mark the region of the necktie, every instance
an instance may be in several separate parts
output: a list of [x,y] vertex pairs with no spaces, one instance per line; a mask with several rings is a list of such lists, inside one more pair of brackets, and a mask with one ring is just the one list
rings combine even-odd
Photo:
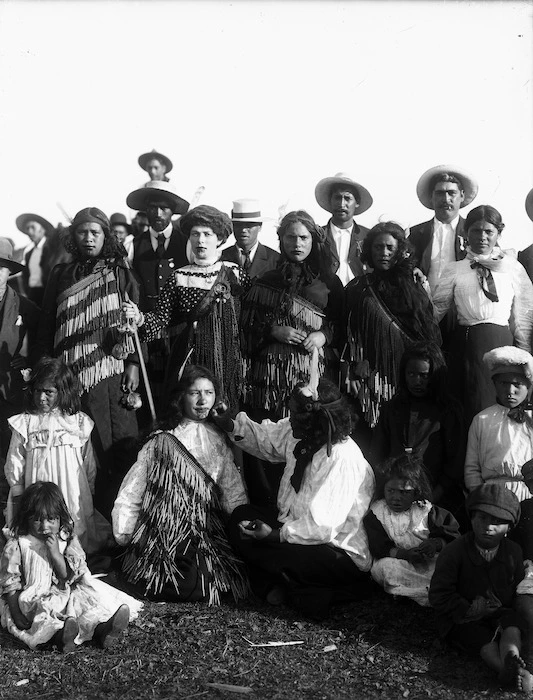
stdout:
[[498,302],[499,300],[493,276],[491,270],[477,261],[471,261],[471,268],[476,270],[481,287],[484,294],[491,302]]
[[250,252],[248,251],[242,251],[243,265],[242,264],[244,271],[248,271],[251,266],[252,262],[250,258]]
[[165,237],[163,233],[159,233],[158,236],[157,243],[156,256],[160,259],[164,258],[165,250]]

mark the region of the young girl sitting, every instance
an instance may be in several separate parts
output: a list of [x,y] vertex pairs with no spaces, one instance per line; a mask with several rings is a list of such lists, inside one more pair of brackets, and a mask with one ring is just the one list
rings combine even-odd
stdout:
[[472,530],[446,547],[439,557],[429,590],[429,602],[436,609],[438,630],[442,636],[468,654],[480,655],[484,662],[499,675],[500,684],[528,692],[533,689],[533,680],[521,657],[523,618],[514,609],[516,589],[524,576],[521,548],[506,536],[519,517],[520,504],[516,496],[501,482],[485,484],[474,489],[468,498],[466,506],[471,518]]
[[74,531],[87,553],[93,553],[104,547],[112,538],[110,525],[93,507],[93,498],[96,470],[96,464],[90,438],[94,423],[85,413],[81,412],[77,381],[68,366],[60,359],[42,358],[33,369],[27,388],[27,412],[10,417],[9,421],[12,431],[12,437],[5,465],[5,474],[10,487],[6,520],[9,527],[14,522],[20,497],[25,488],[38,481],[52,481],[60,488],[74,523]]
[[364,519],[364,524],[367,532],[370,552],[374,559],[370,575],[390,594],[411,598],[421,605],[428,605],[428,590],[438,554],[446,544],[459,536],[459,525],[449,511],[430,504],[431,490],[422,463],[407,454],[386,460],[376,471],[376,499]]
[[223,435],[210,421],[210,413],[218,394],[217,384],[212,374],[203,367],[193,365],[185,369],[170,404],[167,418],[141,449],[136,462],[126,476],[116,499],[112,514],[114,536],[119,544],[128,546],[124,560],[123,569],[129,581],[141,585],[147,594],[168,600],[187,601],[207,600],[211,604],[218,603],[222,592],[231,590],[235,597],[245,597],[247,585],[238,561],[231,550],[224,531],[223,521],[237,506],[248,502],[242,478],[234,463],[232,453]]
[[143,605],[119,591],[92,577],[87,568],[85,556],[78,539],[73,533],[73,523],[59,488],[51,482],[38,482],[29,486],[22,495],[9,539],[3,551],[0,563],[0,620],[1,626],[32,649],[55,645],[64,651],[71,651],[84,642],[90,640],[103,647],[109,646],[126,628],[130,617],[130,608],[124,601],[130,603],[135,614]]

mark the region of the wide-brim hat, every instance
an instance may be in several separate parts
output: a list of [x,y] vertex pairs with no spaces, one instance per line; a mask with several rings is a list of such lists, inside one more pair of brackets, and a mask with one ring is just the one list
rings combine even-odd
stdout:
[[126,203],[129,207],[136,210],[145,212],[149,203],[157,198],[163,198],[168,201],[173,213],[183,215],[189,210],[189,202],[182,198],[175,192],[171,183],[163,181],[150,181],[143,187],[132,192],[127,196]]
[[240,199],[234,201],[231,214],[232,221],[236,223],[244,222],[257,223],[263,223],[266,219],[262,216],[260,200],[252,199]]
[[0,238],[0,267],[7,267],[11,272],[13,274],[20,272],[24,269],[24,265],[14,260],[13,256],[14,250],[14,246],[10,239],[6,238]]
[[34,221],[42,225],[46,232],[46,234],[51,234],[56,228],[47,220],[43,217],[39,215],[32,213],[23,213],[16,218],[16,225],[18,229],[26,235],[26,226],[29,222]]
[[475,511],[480,511],[488,514],[505,521],[516,524],[520,517],[521,506],[517,496],[502,483],[485,483],[475,488],[468,496],[466,502],[466,506],[468,513]]
[[138,159],[138,163],[140,167],[144,170],[146,170],[148,162],[153,159],[157,159],[165,165],[167,173],[171,171],[173,167],[172,161],[168,157],[152,148],[152,151],[142,154]]
[[131,226],[128,222],[126,217],[123,213],[116,212],[111,215],[110,220],[110,225],[111,229],[114,225],[123,225],[129,233],[131,230]]
[[319,181],[315,189],[315,197],[318,204],[327,211],[332,212],[330,201],[332,188],[336,186],[345,186],[356,191],[357,194],[358,206],[356,213],[358,215],[368,210],[373,205],[373,199],[368,190],[345,173],[339,172],[334,176],[325,178]]
[[533,356],[527,351],[515,346],[503,346],[494,349],[484,354],[483,361],[491,377],[492,378],[500,374],[505,374],[512,373],[522,375],[532,384],[533,382]]
[[443,175],[447,173],[456,177],[461,182],[464,195],[464,200],[461,204],[460,209],[471,203],[477,195],[478,191],[478,184],[474,177],[463,168],[448,164],[441,164],[433,167],[426,171],[420,178],[417,184],[417,195],[421,203],[428,209],[434,209],[432,202],[432,191],[430,191],[430,185],[438,175]]
[[527,214],[532,221],[533,221],[533,189],[531,189],[526,198],[525,202],[525,206]]

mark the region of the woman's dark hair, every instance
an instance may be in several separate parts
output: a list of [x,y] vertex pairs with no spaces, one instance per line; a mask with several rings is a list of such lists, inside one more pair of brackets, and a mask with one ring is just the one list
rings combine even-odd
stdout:
[[505,227],[505,225],[502,220],[501,213],[493,207],[489,205],[480,205],[471,210],[466,217],[464,228],[467,238],[469,228],[475,223],[482,220],[493,225],[497,230],[500,235]]
[[312,237],[312,248],[310,253],[305,262],[312,272],[316,275],[322,274],[327,275],[331,274],[332,264],[332,260],[330,250],[326,240],[326,235],[323,229],[315,223],[314,219],[305,210],[297,210],[288,213],[284,216],[279,225],[277,232],[279,238],[281,255],[280,260],[280,264],[288,260],[283,245],[283,238],[290,226],[297,223],[301,224],[308,230]]
[[186,393],[195,381],[199,379],[207,379],[213,384],[215,391],[215,403],[220,397],[220,390],[219,385],[213,374],[205,367],[197,365],[190,365],[185,368],[181,377],[171,395],[166,412],[161,421],[157,424],[157,428],[163,430],[171,430],[180,424],[184,417],[183,401]]
[[15,537],[28,534],[30,519],[36,516],[41,517],[44,513],[49,517],[58,517],[60,521],[60,526],[69,536],[73,533],[74,525],[61,491],[55,483],[38,481],[26,488],[21,497],[18,509],[12,523],[12,530]]
[[[98,258],[103,259],[126,258],[127,252],[123,245],[110,231],[109,222],[106,226],[103,219],[102,221],[94,222],[99,224],[105,236],[104,244]],[[71,254],[74,259],[78,260],[82,259],[75,237],[75,232],[80,224],[85,222],[81,222],[77,225],[72,225],[61,234],[63,245],[67,252]]]
[[333,381],[321,377],[318,386],[318,401],[314,401],[300,391],[305,385],[301,383],[297,384],[292,394],[298,408],[296,416],[305,423],[305,430],[316,444],[322,445],[328,441],[328,425],[331,425],[331,444],[339,443],[351,435],[357,421],[355,414],[348,401]]
[[39,413],[39,407],[35,404],[34,389],[48,383],[57,388],[57,407],[62,413],[73,415],[81,410],[81,406],[78,381],[68,365],[58,358],[43,357],[35,366],[25,389],[26,408],[31,413]]
[[430,366],[428,385],[428,392],[433,399],[440,405],[444,405],[449,398],[448,379],[448,370],[444,356],[439,347],[433,343],[418,342],[411,345],[403,352],[400,362],[399,375],[399,386],[402,391],[408,392],[406,377],[406,371],[407,365],[410,360],[416,360],[427,361]]
[[403,229],[398,223],[391,221],[386,222],[380,222],[371,229],[363,240],[361,256],[360,257],[361,262],[370,266],[374,267],[372,256],[372,246],[374,241],[379,235],[386,234],[391,235],[398,243],[398,247],[393,260],[394,266],[400,261],[408,261],[412,267],[411,257],[414,249],[407,239]]
[[403,454],[396,457],[392,457],[386,460],[377,466],[375,470],[376,478],[376,482],[375,501],[384,498],[384,489],[387,482],[394,479],[408,482],[414,489],[415,493],[415,500],[419,501],[432,499],[432,491],[429,480],[424,468],[422,460],[407,454]]
[[220,243],[224,243],[233,232],[232,222],[228,215],[211,206],[205,205],[201,205],[192,209],[181,218],[179,222],[181,231],[188,239],[191,231],[194,226],[205,226],[212,229]]

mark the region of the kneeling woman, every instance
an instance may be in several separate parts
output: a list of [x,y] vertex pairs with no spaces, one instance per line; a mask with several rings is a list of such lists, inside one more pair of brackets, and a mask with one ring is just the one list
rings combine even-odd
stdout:
[[158,598],[181,601],[205,600],[212,604],[218,604],[221,592],[231,591],[235,598],[244,597],[247,587],[239,562],[232,552],[225,535],[223,520],[238,506],[248,502],[242,479],[233,461],[232,453],[224,437],[208,419],[218,393],[216,381],[207,368],[190,366],[185,369],[170,403],[168,417],[142,448],[135,463],[123,481],[112,514],[114,536],[118,543],[127,546],[123,569],[129,581],[144,586],[146,594]]
[[358,597],[366,587],[371,560],[362,519],[368,509],[374,488],[374,473],[357,445],[349,436],[354,426],[346,400],[332,382],[321,378],[317,393],[300,385],[294,389],[289,405],[290,417],[274,423],[267,420],[258,425],[241,412],[233,422],[227,412],[217,416],[216,422],[230,433],[230,438],[246,451],[270,462],[286,462],[277,498],[278,512],[246,505],[237,508],[230,521],[230,541],[249,566],[252,586],[271,603],[279,603],[289,593],[288,601],[317,617],[326,614],[330,603],[341,597]]

